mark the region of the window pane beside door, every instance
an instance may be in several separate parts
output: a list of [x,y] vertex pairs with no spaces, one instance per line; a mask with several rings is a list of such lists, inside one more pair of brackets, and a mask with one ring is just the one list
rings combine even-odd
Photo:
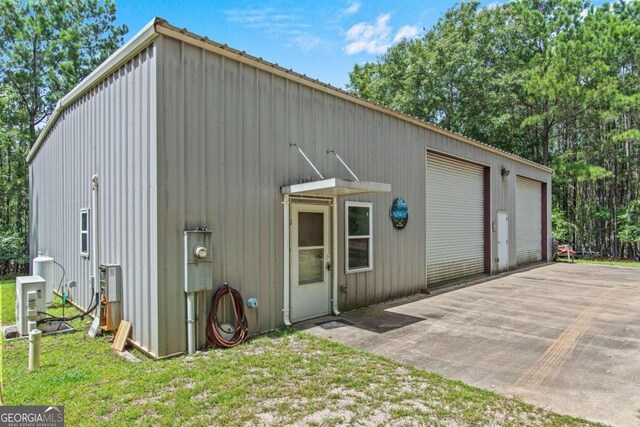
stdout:
[[324,244],[324,214],[315,212],[298,212],[298,247],[323,246]]
[[348,244],[348,248],[349,252],[348,261],[349,263],[348,268],[350,269],[369,268],[369,238],[350,238]]
[[349,206],[348,209],[348,228],[349,226],[348,233],[349,236],[365,236],[369,235],[369,226],[370,222],[369,215],[370,210],[369,207],[365,207]]

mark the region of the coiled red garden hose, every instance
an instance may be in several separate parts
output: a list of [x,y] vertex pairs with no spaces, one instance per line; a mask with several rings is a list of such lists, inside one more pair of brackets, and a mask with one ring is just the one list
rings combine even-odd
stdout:
[[[210,309],[208,314],[206,332],[209,346],[215,346],[223,348],[228,348],[236,346],[242,343],[247,337],[248,323],[244,311],[244,302],[240,293],[226,283],[213,294]],[[233,310],[235,317],[235,327],[232,338],[228,340],[221,336],[217,315],[219,305],[223,297],[228,294],[231,296]]]

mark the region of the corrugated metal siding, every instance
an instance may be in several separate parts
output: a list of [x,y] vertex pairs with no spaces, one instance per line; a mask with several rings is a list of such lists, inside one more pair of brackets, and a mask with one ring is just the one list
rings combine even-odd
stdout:
[[[349,199],[373,202],[374,242],[374,269],[370,272],[344,274],[344,197],[338,201],[338,249],[337,260],[340,310],[346,310],[416,293],[426,282],[425,151],[426,147],[491,166],[492,221],[497,209],[515,212],[515,173],[549,182],[549,173],[394,118],[382,113],[170,38],[162,36],[158,39],[159,130],[158,148],[159,204],[158,230],[163,239],[157,250],[162,271],[159,277],[161,354],[184,350],[186,338],[184,294],[182,290],[181,236],[184,228],[206,226],[213,231],[214,279],[211,291],[226,281],[240,290],[245,298],[258,297],[259,309],[247,311],[251,331],[272,329],[282,324],[283,296],[283,208],[280,187],[317,177],[290,143],[298,144],[326,177],[351,177],[327,150],[336,150],[362,180],[392,183],[392,193]],[[409,223],[403,231],[394,229],[389,218],[389,208],[394,197],[403,197],[409,204]],[[508,167],[513,173],[504,179],[500,175],[500,167]],[[200,339],[204,340],[204,324],[200,323]],[[511,266],[515,266],[515,250],[513,246]],[[200,319],[208,308],[202,304]],[[492,254],[497,242],[492,238]]]
[[123,273],[123,318],[133,323],[133,340],[154,353],[158,351],[157,334],[157,306],[156,164],[155,143],[156,137],[155,90],[156,62],[154,46],[150,46],[110,76],[64,111],[30,166],[31,206],[31,254],[47,250],[66,270],[65,281],[74,280],[78,283],[72,299],[82,307],[88,307],[91,298],[89,284],[91,261],[80,257],[79,217],[81,208],[91,208],[91,176],[98,173],[100,179],[100,263],[122,264]]
[[[91,263],[79,257],[78,209],[91,205],[90,177],[95,173],[101,175],[101,262],[122,263],[125,283],[124,318],[133,322],[134,340],[159,356],[185,350],[185,306],[182,279],[182,231],[188,228],[205,225],[213,231],[214,275],[212,290],[226,279],[246,296],[259,298],[259,308],[248,312],[251,331],[272,329],[282,324],[283,278],[283,208],[280,187],[315,177],[311,169],[289,143],[299,144],[325,175],[350,179],[347,171],[326,150],[336,150],[363,180],[392,183],[393,193],[352,199],[374,202],[374,271],[344,275],[344,198],[338,200],[338,254],[334,257],[339,274],[339,307],[346,310],[412,294],[425,286],[426,232],[425,148],[429,148],[490,166],[491,221],[500,209],[515,214],[515,174],[547,182],[547,198],[551,193],[549,173],[324,92],[161,35],[152,46],[80,99],[63,113],[31,165],[31,251],[47,250],[67,267],[68,277],[80,283],[75,300],[86,307],[90,299],[86,285]],[[393,228],[388,216],[392,199],[401,196],[409,203],[409,224],[402,232]],[[516,266],[515,245],[510,245],[510,267]],[[208,305],[202,298],[199,316],[203,319]],[[511,176],[500,177],[502,166],[511,170]],[[492,237],[491,252],[496,252],[496,239]],[[515,235],[515,225],[510,221],[510,236]],[[200,322],[201,339],[204,335],[204,322]]]
[[426,212],[426,243],[427,283],[430,285],[484,272],[484,167],[428,152],[427,157]]
[[[375,242],[394,248],[393,254],[375,250],[375,268],[373,272],[344,275],[343,226],[340,220],[338,264],[341,285],[347,286],[348,293],[340,295],[342,308],[351,308],[417,292],[424,284],[424,213],[419,202],[424,196],[424,166],[414,154],[424,150],[415,144],[418,136],[417,128],[301,85],[165,37],[160,37],[163,87],[159,155],[160,197],[159,229],[164,241],[159,250],[160,262],[164,269],[159,285],[166,303],[162,310],[161,328],[166,332],[165,352],[183,350],[185,340],[185,309],[182,289],[181,236],[185,227],[206,226],[213,230],[214,276],[213,290],[226,280],[246,297],[258,297],[259,309],[247,311],[251,331],[272,329],[282,324],[283,278],[283,208],[280,188],[305,178],[315,178],[312,170],[290,143],[298,143],[326,176],[350,177],[328,150],[336,150],[364,180],[392,183],[395,194],[415,203],[410,224],[402,233],[394,230],[388,216],[393,194],[357,198],[374,202]],[[344,218],[344,201],[340,200],[338,218]],[[420,179],[407,175],[406,168],[417,173]]]
[[541,216],[541,186],[540,182],[535,181],[519,176],[518,175],[516,189],[516,233],[517,263],[520,264],[537,261],[541,260],[542,252],[542,238],[541,233],[542,229]]

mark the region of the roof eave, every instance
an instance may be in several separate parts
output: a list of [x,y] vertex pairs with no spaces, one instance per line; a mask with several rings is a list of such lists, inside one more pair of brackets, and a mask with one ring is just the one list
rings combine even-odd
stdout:
[[27,163],[30,163],[59,116],[66,107],[100,83],[104,78],[122,65],[150,44],[160,34],[200,47],[218,54],[255,67],[315,89],[361,105],[443,135],[493,153],[553,174],[553,169],[476,140],[389,108],[378,105],[340,89],[303,75],[226,46],[213,42],[207,38],[173,26],[162,18],[155,17],[127,43],[115,52],[102,64],[59,101],[47,123],[27,157]]
[[520,163],[528,165],[544,171],[553,174],[553,169],[506,151],[446,129],[440,127],[436,125],[400,112],[396,110],[376,104],[333,86],[283,67],[222,44],[217,43],[199,35],[174,26],[165,20],[161,20],[156,29],[158,33],[184,42],[270,73],[346,100],[414,124],[426,129],[510,159]]

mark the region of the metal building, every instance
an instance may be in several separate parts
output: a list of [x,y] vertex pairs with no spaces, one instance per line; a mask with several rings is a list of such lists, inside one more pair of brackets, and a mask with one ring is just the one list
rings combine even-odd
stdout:
[[[347,93],[154,19],[60,101],[28,157],[30,171],[31,255],[46,251],[67,269],[67,278],[79,282],[73,297],[78,306],[88,307],[91,297],[91,280],[98,264],[116,264],[122,267],[122,317],[133,324],[133,341],[148,353],[159,357],[185,351],[187,342],[185,281],[189,281],[185,230],[208,229],[211,279],[198,299],[198,319],[205,319],[209,295],[225,281],[240,290],[245,298],[257,298],[258,306],[247,311],[251,331],[271,330],[283,324],[397,298],[467,276],[498,273],[528,262],[548,260],[550,253],[550,221],[551,169],[358,98]],[[389,214],[396,198],[405,200],[409,218],[404,229],[396,228]],[[199,322],[198,339],[204,341],[204,322]]]

